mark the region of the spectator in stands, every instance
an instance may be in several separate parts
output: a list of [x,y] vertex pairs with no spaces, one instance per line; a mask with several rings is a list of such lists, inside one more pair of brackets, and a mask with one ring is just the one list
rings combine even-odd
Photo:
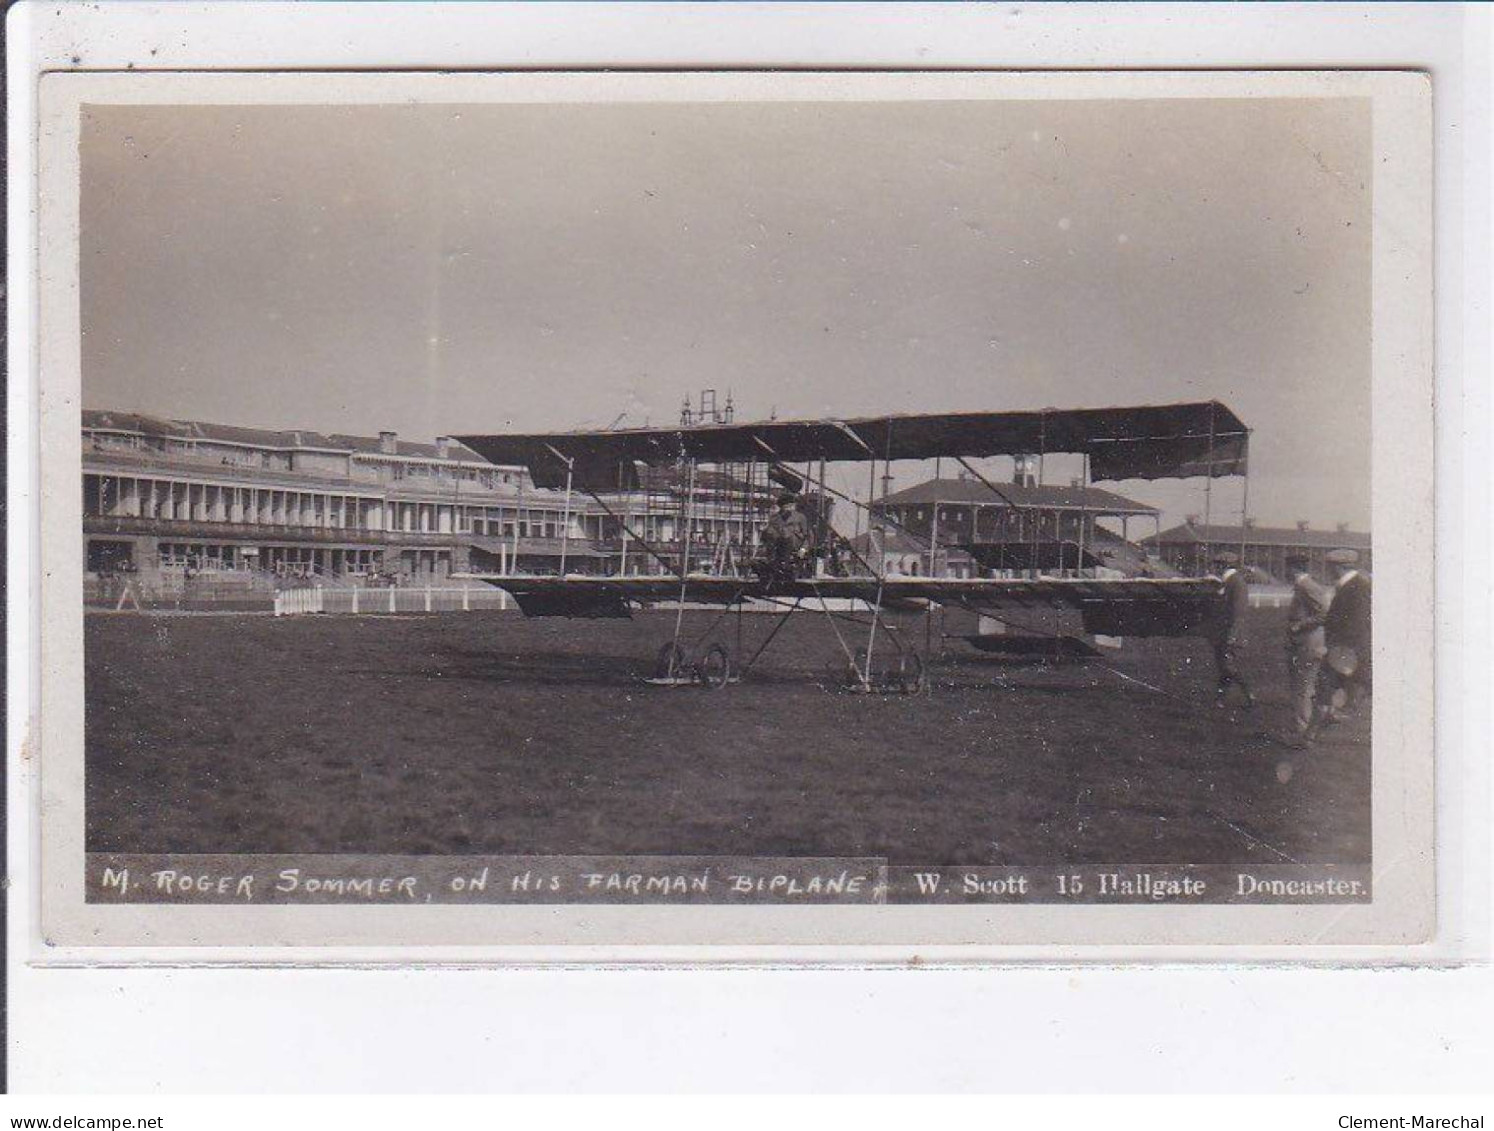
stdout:
[[1291,555],[1286,560],[1286,570],[1292,582],[1293,592],[1288,614],[1286,648],[1294,719],[1298,734],[1306,733],[1312,722],[1315,692],[1323,657],[1327,651],[1324,641],[1324,618],[1329,605],[1331,593],[1311,576],[1309,559],[1303,555]]
[[1239,666],[1239,655],[1244,644],[1245,624],[1249,605],[1248,582],[1235,554],[1225,551],[1215,555],[1213,561],[1221,580],[1219,594],[1205,628],[1205,634],[1213,648],[1217,682],[1216,707],[1228,707],[1231,692],[1237,692],[1246,707],[1254,707],[1255,697]]

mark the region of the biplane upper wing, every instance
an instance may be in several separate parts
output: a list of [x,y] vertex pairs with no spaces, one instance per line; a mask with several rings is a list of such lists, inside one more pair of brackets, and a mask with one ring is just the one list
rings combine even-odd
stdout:
[[627,617],[635,604],[677,600],[712,605],[729,605],[749,599],[767,599],[815,610],[820,599],[858,599],[877,606],[917,600],[993,611],[1045,607],[1079,610],[1087,632],[1124,636],[1189,635],[1203,628],[1220,599],[1219,581],[1209,578],[1039,579],[969,579],[832,577],[763,583],[757,580],[693,574],[682,580],[678,577],[528,577],[474,575],[510,593],[527,616]]
[[779,462],[897,460],[1058,453],[1087,454],[1092,480],[1218,477],[1244,473],[1248,457],[1248,428],[1231,410],[1217,401],[1094,409],[906,415],[822,420],[775,421],[596,431],[459,436],[459,441],[495,464],[527,467],[538,487],[562,487],[568,480],[577,488],[595,491],[637,488],[637,464],[661,466],[686,458],[714,464],[766,459]]

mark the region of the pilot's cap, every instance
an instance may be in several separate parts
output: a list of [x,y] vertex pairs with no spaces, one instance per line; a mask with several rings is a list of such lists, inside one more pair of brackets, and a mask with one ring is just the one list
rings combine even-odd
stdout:
[[1331,565],[1353,566],[1359,563],[1359,554],[1356,550],[1345,548],[1338,548],[1328,552],[1325,560]]

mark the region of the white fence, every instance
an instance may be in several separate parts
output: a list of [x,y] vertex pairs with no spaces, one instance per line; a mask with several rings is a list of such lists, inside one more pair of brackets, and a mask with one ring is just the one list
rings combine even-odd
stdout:
[[484,610],[506,610],[514,606],[507,593],[490,587],[481,589],[471,588],[327,588],[316,586],[281,591],[275,595],[274,610],[276,616],[323,613],[334,614],[372,614],[425,613]]
[[1290,605],[1293,594],[1290,587],[1274,586],[1254,586],[1249,590],[1249,603],[1251,607],[1281,608]]

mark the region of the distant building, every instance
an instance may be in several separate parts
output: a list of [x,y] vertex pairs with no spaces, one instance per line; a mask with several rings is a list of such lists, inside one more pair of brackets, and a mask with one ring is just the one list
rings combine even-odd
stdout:
[[[872,505],[873,523],[882,520],[900,536],[895,544],[921,547],[926,560],[932,546],[961,548],[978,569],[1019,572],[1111,568],[1130,574],[1149,572],[1149,565],[1139,547],[1130,541],[1132,522],[1144,522],[1156,526],[1159,510],[1108,491],[1076,483],[1064,486],[1037,483],[1030,461],[1018,457],[1012,481],[980,480],[970,475],[954,479],[936,478],[890,494]],[[1099,525],[1108,519],[1120,532]]]
[[703,472],[690,491],[670,469],[648,472],[643,490],[603,494],[600,503],[583,494],[537,489],[522,468],[496,466],[449,438],[415,444],[387,431],[373,437],[259,429],[90,410],[82,415],[82,484],[85,569],[94,575],[130,570],[146,581],[225,573],[369,580],[430,581],[472,568],[499,571],[592,573],[653,572],[661,568],[637,543],[636,536],[675,551],[688,539],[694,564],[711,563],[736,548],[751,547],[772,503],[767,486],[745,491]]
[[942,545],[933,553],[930,542],[889,527],[877,527],[849,540],[854,553],[846,564],[848,571],[859,575],[869,572],[886,576],[968,578],[980,575],[973,556],[959,548]]
[[1372,568],[1371,535],[1350,530],[1343,524],[1332,530],[1314,529],[1305,521],[1291,528],[1258,526],[1249,521],[1244,525],[1205,525],[1195,516],[1189,516],[1187,521],[1143,540],[1143,544],[1180,573],[1199,575],[1211,572],[1213,557],[1221,550],[1243,553],[1242,562],[1281,580],[1287,580],[1286,558],[1299,554],[1308,557],[1315,576],[1325,580],[1329,574],[1323,558],[1329,551],[1340,548],[1357,550],[1366,571]]

